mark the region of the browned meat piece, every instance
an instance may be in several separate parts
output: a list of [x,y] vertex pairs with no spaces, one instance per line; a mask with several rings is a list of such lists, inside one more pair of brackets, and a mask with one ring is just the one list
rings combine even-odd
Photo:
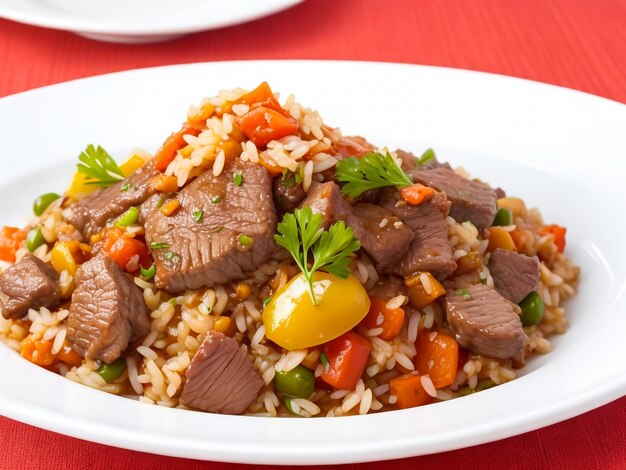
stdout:
[[402,163],[402,169],[412,174],[412,170],[441,167],[451,168],[448,163],[441,163],[435,158],[430,159],[421,166],[418,161],[419,157],[410,152],[399,149],[395,151],[397,155],[400,159]]
[[322,214],[324,228],[328,228],[334,222],[342,220],[352,229],[362,248],[374,261],[378,270],[384,272],[391,270],[405,254],[413,237],[413,233],[401,220],[388,210],[372,204],[358,204],[353,207],[344,200],[337,185],[332,182],[312,184],[302,206],[310,206],[314,213]]
[[466,288],[481,282],[479,275],[477,271],[466,273],[458,275],[454,275],[444,280],[442,284],[446,291],[455,290]]
[[77,272],[75,280],[76,286],[72,296],[68,321],[68,338],[74,350],[82,356],[91,360],[101,360],[106,363],[111,363],[120,357],[129,344],[148,334],[150,330],[150,323],[147,309],[140,291],[123,271],[108,257],[98,256],[83,264]]
[[448,292],[445,297],[446,318],[451,329],[455,335],[459,345],[483,356],[502,359],[515,358],[522,359],[528,339],[523,330],[519,316],[520,310],[518,306],[508,301],[489,286],[480,284],[464,289]]
[[417,206],[410,205],[400,199],[398,191],[394,189],[385,189],[380,196],[380,204],[402,220],[415,234],[407,253],[399,264],[393,267],[392,272],[399,275],[408,276],[420,271],[428,271],[438,278],[444,278],[456,270],[452,249],[448,242],[448,228],[446,220],[450,206],[445,194],[437,192],[430,201],[426,201]]
[[37,309],[43,307],[49,307],[58,303],[60,297],[59,278],[58,273],[34,255],[26,255],[22,260],[6,269],[0,276],[0,293],[5,295],[7,299],[3,302],[0,294],[0,308],[5,319],[16,319],[24,317],[30,308]]
[[156,192],[150,183],[151,178],[160,174],[154,167],[152,162],[148,162],[145,166],[138,170],[125,180],[106,189],[99,190],[79,201],[71,207],[72,214],[69,218],[69,222],[76,227],[87,241],[91,235],[98,233],[112,219],[120,215],[132,206],[136,206],[142,203]]
[[493,251],[489,263],[489,269],[494,281],[495,289],[504,297],[516,304],[523,300],[530,292],[534,290],[539,280],[540,274],[540,263],[537,257],[531,257],[511,251],[498,248]]
[[205,339],[193,359],[186,372],[186,381],[180,399],[181,403],[186,406],[208,412],[227,414],[239,414],[245,411],[254,400],[263,385],[263,381],[253,367],[245,352],[241,349],[235,340],[219,332],[209,331]]
[[279,213],[292,212],[306,196],[306,193],[301,184],[289,179],[285,180],[282,176],[274,178],[273,189],[274,200]]
[[[191,289],[225,283],[233,280],[242,279],[255,270],[271,256],[275,247],[274,236],[277,220],[272,195],[272,181],[268,173],[262,166],[237,160],[226,165],[222,173],[216,177],[210,171],[203,174],[178,193],[179,209],[169,217],[156,210],[146,215],[147,210],[142,210],[142,216],[145,220],[146,239],[155,259],[156,271],[155,281],[158,288],[174,293],[187,288]],[[241,176],[241,185],[234,183],[235,174]],[[152,198],[146,205],[153,204]]]
[[451,169],[444,166],[420,169],[410,172],[415,182],[429,186],[439,191],[445,192],[452,205],[449,214],[458,222],[470,221],[480,230],[490,226],[494,220],[497,209],[496,201],[497,197],[495,190],[483,183],[465,178],[457,174]]
[[381,276],[378,282],[375,286],[368,290],[368,295],[371,297],[377,297],[383,299],[390,299],[399,295],[408,295],[408,289],[401,278],[393,275]]

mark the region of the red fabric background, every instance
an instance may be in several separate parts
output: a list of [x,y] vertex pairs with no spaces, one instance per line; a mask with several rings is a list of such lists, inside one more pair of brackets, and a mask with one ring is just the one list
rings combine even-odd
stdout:
[[[465,68],[521,77],[577,89],[626,103],[626,2],[622,0],[383,0],[311,0],[283,13],[240,26],[188,36],[169,43],[135,46],[98,43],[77,37],[69,33],[36,28],[0,20],[0,96],[71,79],[133,68],[201,61],[298,58],[391,61]],[[538,431],[489,444],[441,454],[378,464],[364,464],[362,468],[481,468],[485,469],[520,468],[615,469],[626,468],[626,397],[590,413]],[[234,466],[162,457],[117,449],[56,435],[0,417],[0,468],[18,470],[36,468],[40,470],[64,468],[109,469],[113,468],[190,469],[200,468],[225,469]]]

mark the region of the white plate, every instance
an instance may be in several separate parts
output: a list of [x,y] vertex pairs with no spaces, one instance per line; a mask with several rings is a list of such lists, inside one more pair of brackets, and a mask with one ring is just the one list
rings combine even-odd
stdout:
[[89,38],[108,42],[131,43],[143,43],[165,41],[185,34],[224,27],[256,19],[289,8],[303,0],[186,0],[182,1],[166,0],[109,0],[102,2],[78,0],[1,0],[0,5],[0,17],[32,25],[71,31]]
[[21,222],[38,193],[64,189],[79,152],[88,142],[100,143],[119,158],[135,145],[153,150],[183,120],[188,105],[222,88],[253,87],[265,79],[284,96],[293,91],[300,102],[318,109],[327,123],[340,125],[345,133],[361,133],[377,144],[420,151],[432,145],[441,157],[541,207],[547,220],[568,226],[568,252],[583,269],[579,294],[567,306],[571,326],[565,335],[554,338],[554,352],[532,360],[519,380],[468,397],[424,407],[360,417],[305,419],[273,419],[215,415],[157,407],[113,396],[71,382],[26,362],[4,346],[0,346],[0,413],[34,425],[84,439],[142,451],[202,459],[251,463],[315,464],[351,462],[404,457],[453,449],[508,437],[572,417],[622,396],[626,392],[625,305],[626,253],[623,248],[626,165],[626,107],[597,97],[556,87],[482,73],[405,65],[338,62],[292,62],[286,61],[200,64],[133,71],[66,83],[0,99],[0,140],[3,144],[0,184],[1,224]]

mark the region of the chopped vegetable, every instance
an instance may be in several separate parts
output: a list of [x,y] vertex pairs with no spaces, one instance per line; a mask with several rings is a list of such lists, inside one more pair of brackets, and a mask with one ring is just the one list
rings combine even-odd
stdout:
[[133,174],[140,168],[144,166],[146,162],[141,156],[132,154],[124,163],[120,164],[120,168],[123,174],[126,178]]
[[46,193],[36,198],[33,204],[33,211],[36,216],[41,216],[50,205],[55,201],[60,198],[60,195],[55,193]]
[[369,311],[360,324],[369,329],[380,328],[384,330],[377,336],[386,341],[392,339],[398,335],[404,323],[405,313],[402,308],[396,308],[390,309],[386,307],[387,301],[376,297],[370,297],[371,304]]
[[415,344],[416,350],[415,363],[415,369],[420,375],[428,374],[437,389],[446,387],[453,384],[456,378],[459,356],[459,349],[458,344],[452,336],[444,331],[423,331],[418,334]]
[[68,241],[58,241],[56,243],[51,251],[51,263],[55,270],[60,273],[64,270],[73,277],[75,276],[78,268],[86,259],[85,254],[91,251],[91,246],[72,240]]
[[552,234],[554,237],[554,242],[559,252],[562,253],[564,252],[566,244],[566,236],[567,228],[557,225],[549,225],[544,227],[539,231],[543,234]]
[[157,151],[154,156],[155,168],[159,171],[164,172],[175,157],[178,150],[188,145],[184,138],[185,135],[199,136],[201,129],[193,126],[188,123],[184,123],[179,131],[171,134]]
[[285,406],[290,413],[292,414],[296,414],[294,411],[292,404],[292,399],[288,397],[284,400],[284,402]]
[[427,163],[432,160],[436,158],[436,154],[432,148],[430,148],[423,152],[423,153],[418,160],[418,164],[421,166],[425,165]]
[[[244,180],[243,174],[240,172],[236,172],[233,177],[233,181],[236,186],[240,186],[243,184]],[[220,200],[216,201],[219,202],[219,201]]]
[[120,227],[126,227],[130,225],[134,224],[138,221],[139,213],[138,207],[131,207],[121,215],[118,218],[114,224]]
[[124,371],[126,367],[126,359],[120,358],[110,364],[102,364],[96,371],[107,383],[111,383],[120,378]]
[[95,147],[91,143],[79,156],[80,163],[76,164],[78,172],[84,174],[87,178],[86,185],[94,185],[102,187],[108,187],[113,185],[124,179],[124,174],[113,158],[107,153],[105,149],[100,146]]
[[371,343],[366,339],[356,333],[350,331],[324,345],[323,351],[328,361],[328,366],[324,368],[321,377],[325,382],[337,389],[354,390],[358,381],[361,377],[364,371],[371,349]]
[[474,251],[472,251],[467,254],[461,257],[457,261],[457,267],[455,271],[454,270],[454,275],[460,275],[472,272],[480,269],[483,265],[482,259],[478,253]]
[[168,217],[174,214],[174,213],[180,206],[180,202],[176,199],[171,199],[167,201],[158,209],[164,215]]
[[403,409],[425,405],[431,403],[433,399],[425,390],[422,384],[422,376],[415,374],[408,374],[390,380],[389,385],[389,395],[396,397],[395,403],[398,408]]
[[18,228],[6,226],[0,230],[0,260],[12,263],[15,262],[15,254],[27,236],[26,232]]
[[147,269],[145,269],[142,267],[140,267],[140,273],[141,277],[145,279],[147,281],[151,280],[154,276],[156,271],[156,268],[154,264]]
[[46,243],[46,241],[39,227],[35,227],[28,232],[26,239],[26,246],[29,252],[34,252],[38,248]]
[[522,311],[520,317],[520,319],[524,327],[541,324],[544,314],[544,303],[540,295],[533,291],[526,296],[519,304]]
[[[446,291],[439,281],[429,272],[419,272],[405,279],[405,284],[409,289],[409,302],[412,306],[421,310],[446,293]],[[429,288],[428,290],[423,286],[422,279],[423,274],[426,278],[426,283]]]
[[129,183],[125,183],[120,187],[120,191],[123,192],[125,192],[131,189],[132,186],[133,188],[133,185]]
[[492,251],[499,248],[511,251],[516,251],[516,247],[510,234],[509,231],[505,230],[500,227],[490,227],[489,230],[489,242],[487,250]]
[[263,308],[267,307],[267,305],[271,302],[272,298],[273,297],[268,297],[263,300]]
[[83,362],[83,358],[66,342],[65,342],[60,351],[57,353],[56,358],[60,361],[65,363],[71,366],[77,367]]
[[495,216],[494,220],[492,224],[494,226],[509,226],[513,224],[513,214],[511,210],[506,208],[499,208]]
[[[349,265],[351,261],[352,254],[360,248],[360,244],[355,238],[351,228],[347,227],[343,221],[336,222],[327,230],[322,229],[322,215],[313,213],[310,207],[306,207],[284,215],[282,222],[278,226],[278,233],[274,237],[277,244],[289,251],[309,284],[310,293],[314,306],[318,303],[313,285],[313,275],[317,270],[324,270],[341,279],[346,279],[350,273]],[[308,264],[309,250],[313,255],[313,263],[310,268]]]
[[249,111],[241,117],[237,118],[237,122],[243,132],[259,149],[267,145],[270,141],[279,139],[288,135],[296,134],[299,125],[295,119],[286,116],[280,112],[264,106],[259,106]]
[[192,212],[192,217],[195,222],[200,223],[203,219],[204,214],[202,210],[196,210]]
[[52,365],[56,357],[52,352],[53,340],[33,339],[33,335],[28,335],[25,339],[21,341],[20,346],[21,355],[29,361],[41,366],[48,366]]
[[178,191],[178,185],[177,180],[174,176],[168,175],[158,175],[151,179],[150,182],[151,185],[156,191],[170,193]]
[[351,197],[356,197],[365,192],[371,189],[393,186],[400,188],[410,186],[414,183],[409,176],[403,171],[395,160],[388,152],[384,154],[377,152],[370,152],[359,158],[352,157],[339,161],[336,166],[336,172],[338,180],[347,184],[342,186],[341,192]]
[[246,247],[252,245],[254,240],[252,237],[245,235],[241,235],[238,237],[238,241],[240,245]]
[[523,200],[518,198],[512,197],[505,197],[497,200],[497,207],[510,210],[513,216],[524,216],[526,213],[526,206]]
[[216,196],[212,196],[211,199],[210,199],[213,204],[217,204],[222,201],[222,197],[217,195]]
[[273,93],[268,83],[263,81],[257,88],[246,94],[234,102],[230,107],[232,110],[232,105],[237,104],[245,104],[249,105],[251,109],[261,106],[272,109],[279,112],[289,118],[288,112],[282,108]]
[[149,268],[153,263],[153,261],[146,244],[134,238],[132,238],[121,229],[112,229],[107,232],[103,242],[103,249],[117,265],[126,270],[134,256],[138,256],[138,267]]
[[466,300],[469,300],[471,297],[471,295],[468,289],[459,289],[461,290],[457,290],[457,294],[461,296]]
[[524,251],[526,245],[527,239],[526,235],[519,229],[516,228],[516,229],[510,232],[510,235],[515,245],[516,249],[520,253]]
[[214,327],[213,325],[213,330],[220,332],[228,336],[232,337],[235,333],[237,329],[235,322],[229,317],[225,316],[220,316],[215,319]]
[[155,243],[151,243],[150,248],[153,249],[165,249],[170,248],[171,245],[167,243],[161,242],[153,242]]
[[277,291],[264,309],[262,317],[266,330],[266,337],[287,350],[293,350],[306,348],[327,342],[354,328],[366,315],[370,306],[370,300],[361,283],[352,274],[343,280],[329,273],[318,271],[312,274],[312,284],[318,303],[313,305],[308,280],[301,274],[295,277],[281,289]]
[[163,254],[163,258],[168,261],[173,262],[177,262],[179,258],[179,255],[176,253],[171,251],[167,251]]
[[320,361],[324,366],[324,367],[328,367],[329,363],[327,356],[322,352],[321,352],[319,357]]
[[430,187],[419,184],[414,184],[400,189],[400,194],[402,199],[410,204],[415,206],[421,204],[422,202],[430,200],[435,193],[434,189]]
[[302,365],[299,365],[288,371],[276,372],[273,382],[276,390],[290,397],[301,398],[307,398],[315,391],[315,377],[312,371]]

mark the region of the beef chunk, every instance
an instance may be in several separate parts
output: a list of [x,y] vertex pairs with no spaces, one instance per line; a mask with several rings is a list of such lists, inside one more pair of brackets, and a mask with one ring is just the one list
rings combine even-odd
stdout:
[[393,275],[380,277],[376,285],[368,290],[368,295],[372,297],[377,297],[383,299],[390,299],[399,295],[408,295],[408,289],[401,278]]
[[75,204],[71,208],[71,215],[68,221],[80,231],[87,241],[90,236],[99,232],[112,219],[116,218],[132,206],[136,206],[142,203],[156,192],[150,183],[151,179],[160,174],[154,167],[153,162],[148,162],[145,166],[139,169],[125,180],[102,190],[98,190]]
[[400,159],[402,163],[402,169],[411,173],[415,170],[440,167],[451,168],[448,163],[440,163],[436,157],[432,158],[428,160],[422,165],[419,164],[419,157],[410,152],[399,149],[395,151],[395,152]]
[[408,276],[420,271],[428,271],[438,278],[444,278],[452,273],[456,268],[451,246],[448,242],[448,229],[446,218],[450,209],[450,203],[442,193],[436,193],[431,200],[422,202],[418,207],[411,205],[400,199],[397,190],[388,188],[381,192],[379,203],[402,220],[415,234],[408,251],[399,264],[393,267],[391,271],[402,276]]
[[489,269],[494,281],[495,289],[504,297],[516,304],[517,304],[532,291],[533,291],[539,280],[540,274],[539,259],[536,257],[531,257],[511,251],[498,248],[493,251],[489,263]]
[[440,165],[440,167],[420,169],[410,173],[415,182],[429,186],[439,191],[445,192],[452,205],[449,214],[458,222],[470,221],[480,230],[490,226],[494,220],[497,209],[496,201],[497,197],[495,190],[483,183],[465,178],[457,174],[449,168]]
[[353,207],[344,200],[337,185],[331,181],[326,183],[315,183],[311,185],[306,199],[302,202],[302,206],[310,206],[314,213],[322,214],[324,228],[328,228],[334,222],[342,220],[352,229],[362,248],[374,261],[378,270],[385,272],[390,270],[405,254],[413,237],[413,233],[401,220],[388,210],[372,204],[358,204]]
[[[178,193],[179,209],[169,217],[156,210],[149,212],[142,209],[142,217],[145,221],[146,239],[155,259],[156,271],[155,281],[158,288],[174,293],[187,288],[191,289],[223,283],[247,277],[247,273],[253,272],[271,256],[275,247],[273,236],[276,230],[277,219],[272,196],[272,181],[268,173],[262,166],[237,160],[226,165],[221,174],[216,177],[210,171],[203,174]],[[239,186],[233,179],[236,174],[241,176],[242,182]],[[149,207],[155,205],[152,199],[146,202]]]
[[7,299],[3,302],[0,297],[0,306],[4,319],[16,319],[24,317],[30,308],[37,309],[43,307],[49,307],[58,303],[60,297],[59,276],[54,270],[38,258],[32,255],[26,255],[22,260],[6,269],[0,276],[0,291]]
[[273,189],[274,200],[277,209],[279,213],[292,212],[306,196],[306,193],[301,184],[288,179],[286,180],[281,176],[274,178]]
[[460,290],[448,292],[445,297],[445,305],[447,321],[461,347],[467,348],[480,355],[499,359],[518,358],[523,355],[528,339],[523,330],[519,316],[520,310],[518,306],[508,301],[489,286],[480,284]]
[[208,412],[227,414],[239,414],[245,411],[254,400],[263,385],[263,381],[253,367],[247,355],[239,346],[235,340],[219,332],[209,331],[186,372],[186,381],[179,401],[186,406]]
[[68,338],[74,350],[88,360],[101,360],[106,363],[113,363],[130,344],[150,332],[150,322],[147,309],[140,291],[123,271],[108,257],[98,256],[83,264],[77,272],[75,280],[76,286],[72,296],[68,321]]

